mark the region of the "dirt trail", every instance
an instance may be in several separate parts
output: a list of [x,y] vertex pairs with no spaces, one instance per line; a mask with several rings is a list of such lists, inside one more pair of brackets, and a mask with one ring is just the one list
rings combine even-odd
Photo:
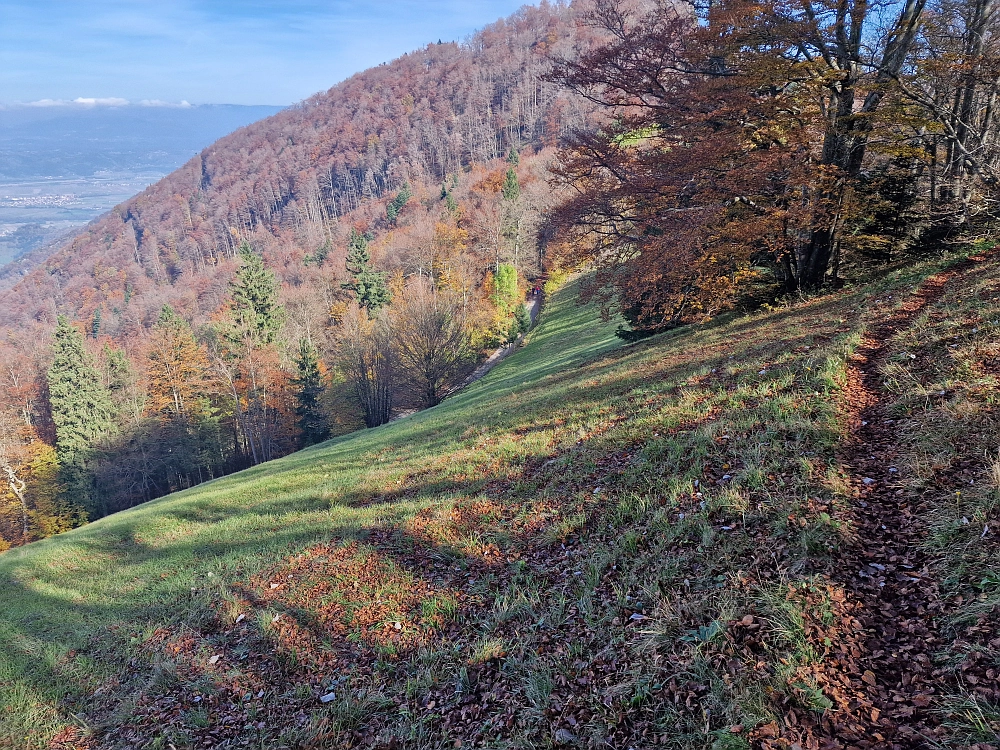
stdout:
[[948,283],[987,257],[978,255],[928,278],[891,316],[868,329],[849,366],[848,397],[853,409],[852,439],[841,456],[842,464],[851,475],[858,495],[853,520],[857,541],[843,553],[835,578],[844,586],[852,603],[853,617],[861,623],[860,650],[850,668],[847,710],[834,715],[817,734],[825,736],[821,747],[898,748],[929,748],[939,720],[932,706],[946,676],[936,671],[931,657],[943,647],[937,624],[946,606],[931,570],[932,561],[922,548],[927,533],[922,518],[928,507],[925,500],[898,480],[901,470],[897,462],[900,451],[896,424],[886,410],[887,400],[880,368],[895,351],[889,343],[893,336],[910,325],[923,310],[943,297]]
[[[523,339],[523,335],[513,342],[497,349],[471,374],[458,386],[447,395],[450,396],[460,392],[473,383],[483,378],[498,364],[518,349]],[[541,297],[535,297],[531,300],[524,303],[525,308],[530,318],[532,326],[534,326],[541,308]]]

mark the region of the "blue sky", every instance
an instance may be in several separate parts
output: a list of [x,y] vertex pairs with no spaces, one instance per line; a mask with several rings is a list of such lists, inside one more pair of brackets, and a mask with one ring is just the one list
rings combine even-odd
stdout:
[[199,103],[290,104],[327,88],[352,74],[438,40],[456,41],[520,7],[525,0],[370,0],[357,2],[305,0],[0,0],[0,103],[97,99]]

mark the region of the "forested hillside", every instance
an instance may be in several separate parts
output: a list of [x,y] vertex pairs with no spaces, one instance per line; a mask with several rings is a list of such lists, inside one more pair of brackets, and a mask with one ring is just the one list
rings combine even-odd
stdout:
[[[1000,7],[992,0],[723,0],[701,3],[596,0],[526,9],[460,45],[431,45],[234,135],[94,225],[3,297],[0,462],[6,501],[0,573],[0,744],[83,750],[130,748],[634,748],[806,750],[1000,748],[1000,461],[997,457],[1000,307],[996,203],[1000,181]],[[523,302],[543,286],[546,306],[523,347],[482,380],[460,388],[483,352],[518,339],[531,325]]]
[[[336,222],[370,200],[393,196],[407,181],[435,191],[419,199],[435,200],[441,184],[475,166],[505,158],[511,149],[536,151],[555,144],[560,135],[584,121],[569,99],[541,80],[551,52],[571,52],[574,30],[567,8],[530,8],[479,33],[468,45],[435,44],[383,66],[364,71],[325,93],[220,140],[182,168],[82,232],[57,257],[0,300],[0,315],[8,325],[53,324],[55,310],[88,321],[98,308],[114,314],[105,317],[104,330],[111,334],[150,322],[165,300],[199,317],[215,311],[241,241],[249,241],[283,272],[330,241],[345,240],[349,222]],[[368,230],[383,207],[373,205],[355,220]],[[347,242],[334,242],[342,262]]]
[[566,6],[542,4],[486,28],[464,44],[436,44],[356,76],[300,104],[218,141],[176,172],[93,223],[11,289],[0,292],[0,413],[6,432],[0,455],[12,476],[0,522],[0,537],[18,543],[284,453],[339,432],[382,423],[400,410],[434,404],[463,378],[481,355],[526,327],[521,299],[540,269],[546,234],[542,213],[553,202],[545,168],[563,134],[587,123],[584,102],[543,79],[554,55],[572,56],[587,35]]

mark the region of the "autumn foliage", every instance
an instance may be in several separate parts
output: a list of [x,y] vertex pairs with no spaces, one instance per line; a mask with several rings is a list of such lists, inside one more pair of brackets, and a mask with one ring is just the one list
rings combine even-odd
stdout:
[[597,105],[605,115],[601,127],[577,132],[562,151],[554,174],[573,194],[559,209],[556,221],[578,241],[563,245],[564,264],[596,261],[599,272],[591,293],[618,304],[631,324],[641,332],[660,330],[749,301],[841,283],[845,270],[866,267],[970,224],[988,208],[996,151],[988,130],[995,79],[984,73],[995,58],[991,46],[996,22],[989,3],[859,2],[723,0],[695,10],[689,4],[661,3],[651,6],[600,0],[586,18],[607,40],[578,58],[563,60],[550,77]]
[[0,415],[3,419],[4,540],[14,544],[286,453],[325,438],[438,402],[462,382],[479,357],[514,339],[531,324],[522,304],[527,286],[576,268],[594,269],[584,291],[624,317],[623,338],[636,338],[719,313],[822,290],[973,231],[992,218],[1000,153],[994,107],[1000,79],[999,31],[993,1],[721,0],[709,3],[583,0],[525,8],[461,44],[436,44],[358,75],[288,110],[222,139],[170,176],[93,223],[0,295]]
[[[0,415],[12,423],[0,480],[5,502],[0,537],[15,544],[274,458],[343,431],[381,424],[398,413],[435,404],[462,381],[479,357],[505,342],[515,328],[526,281],[541,272],[546,238],[544,214],[553,201],[546,166],[563,134],[586,125],[591,108],[545,77],[553,54],[572,55],[594,36],[565,4],[542,4],[486,28],[465,44],[435,44],[363,73],[290,109],[222,139],[174,173],[90,225],[0,295]],[[491,279],[499,266],[512,269],[511,299],[495,305]],[[56,316],[71,351],[53,372]]]

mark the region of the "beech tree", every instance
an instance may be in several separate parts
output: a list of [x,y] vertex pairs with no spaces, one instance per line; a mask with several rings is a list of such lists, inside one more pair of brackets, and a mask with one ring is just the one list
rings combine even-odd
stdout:
[[572,194],[556,214],[560,223],[580,238],[569,250],[578,260],[597,259],[599,276],[592,292],[616,303],[636,329],[655,330],[732,305],[741,282],[767,269],[784,291],[816,289],[826,283],[843,238],[869,207],[864,196],[867,175],[862,174],[874,138],[888,152],[908,136],[884,110],[902,100],[897,81],[910,61],[925,1],[887,3],[773,0],[766,3],[732,0],[711,3],[700,20],[685,6],[663,3],[644,13],[619,0],[596,0],[590,19],[608,41],[579,59],[564,60],[551,77],[604,108],[607,117],[601,129],[577,133],[563,152],[555,173]]
[[221,456],[218,417],[211,401],[215,386],[210,363],[204,347],[197,342],[188,324],[169,306],[164,306],[150,336],[146,366],[150,410],[155,414],[155,437],[150,446],[154,453],[157,470],[166,484],[172,487],[188,486],[214,475]]
[[394,401],[397,373],[397,357],[388,316],[384,312],[371,317],[360,307],[354,306],[347,311],[341,324],[338,359],[341,368],[349,382],[363,414],[366,426],[370,428],[387,423],[391,417]]
[[995,0],[931,0],[922,34],[920,54],[914,68],[897,79],[904,97],[929,113],[932,123],[921,131],[920,138],[927,157],[917,168],[925,174],[930,218],[945,222],[945,229],[968,224],[977,214],[989,210],[988,197],[1000,181],[1000,130],[997,126],[997,99],[1000,94],[1000,15]]
[[23,476],[22,466],[24,462],[25,447],[22,441],[19,427],[15,419],[4,411],[0,411],[0,482],[4,483],[15,501],[20,521],[19,539],[10,538],[4,539],[4,535],[0,534],[0,543],[16,541],[23,543],[30,539],[29,510],[27,498],[27,484]]
[[196,416],[205,410],[209,394],[211,377],[209,363],[204,349],[198,344],[190,327],[170,306],[166,304],[162,309],[158,319],[151,332],[147,355],[147,371],[150,405],[154,412],[181,418]]
[[511,264],[501,263],[497,268],[493,280],[493,303],[502,314],[506,316],[513,314],[515,306],[519,303],[517,268]]

